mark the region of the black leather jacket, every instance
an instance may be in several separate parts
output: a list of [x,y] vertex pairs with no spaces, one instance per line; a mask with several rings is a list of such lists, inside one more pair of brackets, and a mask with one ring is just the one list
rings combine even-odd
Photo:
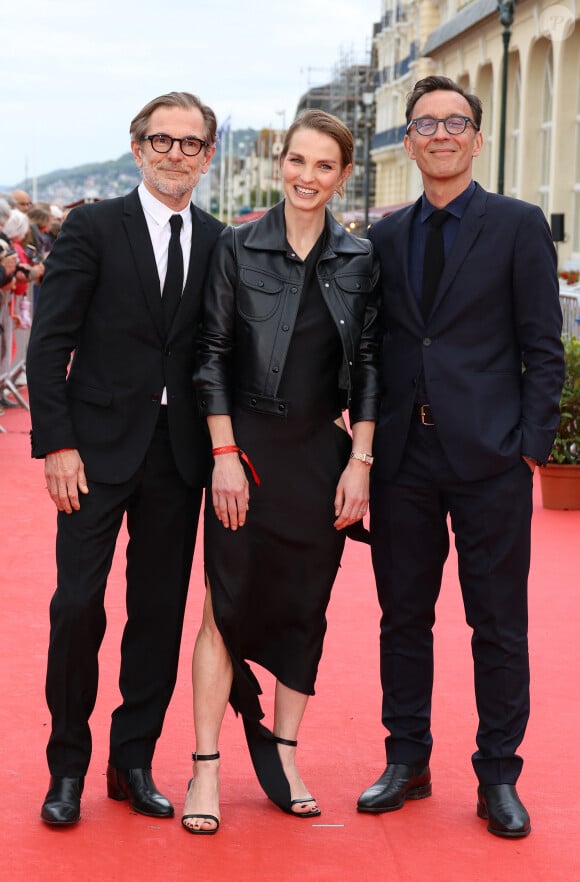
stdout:
[[[288,415],[289,403],[277,395],[298,310],[301,289],[304,279],[304,264],[290,251],[286,239],[282,201],[256,222],[224,230],[216,246],[205,301],[198,365],[194,378],[201,410],[206,415],[231,414],[234,402],[247,409],[284,417]],[[377,419],[379,402],[378,266],[368,240],[357,238],[346,232],[327,210],[327,244],[319,260],[316,271],[322,294],[339,333],[343,351],[343,359],[337,382],[344,407],[349,407],[351,422]]]

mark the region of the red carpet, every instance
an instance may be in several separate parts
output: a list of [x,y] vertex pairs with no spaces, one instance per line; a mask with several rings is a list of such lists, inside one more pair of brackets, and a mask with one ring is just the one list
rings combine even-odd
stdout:
[[[530,628],[533,683],[532,717],[522,752],[526,760],[519,790],[532,816],[533,832],[526,840],[507,841],[491,836],[475,813],[476,784],[470,762],[476,725],[468,628],[464,621],[453,553],[450,558],[438,610],[434,712],[433,797],[406,805],[402,811],[380,816],[358,815],[354,809],[357,796],[385,767],[378,673],[378,611],[368,548],[349,542],[329,612],[329,629],[315,699],[311,702],[302,730],[299,752],[302,775],[322,805],[322,816],[309,822],[288,817],[268,803],[252,773],[240,722],[228,711],[222,738],[222,827],[216,837],[187,836],[177,820],[155,821],[132,813],[126,805],[105,798],[105,781],[109,716],[117,701],[118,650],[124,614],[123,554],[118,551],[107,594],[108,629],[101,653],[101,687],[93,720],[94,753],[85,788],[80,825],[68,830],[48,829],[38,818],[48,779],[44,753],[49,723],[43,692],[48,629],[48,603],[54,587],[54,507],[45,492],[42,465],[29,457],[29,414],[19,407],[0,418],[7,434],[0,434],[0,563],[2,575],[2,616],[0,650],[2,802],[0,878],[9,882],[50,882],[54,880],[180,882],[327,882],[574,882],[580,878],[577,842],[580,814],[576,741],[580,727],[577,675],[579,668],[580,512],[547,512],[536,497]],[[191,719],[190,656],[202,609],[201,556],[196,555],[186,618],[180,676],[155,758],[155,780],[180,812],[194,746]],[[269,707],[270,684],[264,675],[265,707]]]

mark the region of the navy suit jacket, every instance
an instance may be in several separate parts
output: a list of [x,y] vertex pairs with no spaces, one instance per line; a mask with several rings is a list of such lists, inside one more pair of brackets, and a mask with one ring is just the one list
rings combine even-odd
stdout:
[[[136,189],[127,196],[79,207],[71,211],[48,258],[28,347],[27,372],[32,418],[32,453],[35,458],[61,448],[78,448],[89,480],[116,484],[128,480],[140,466],[150,443],[158,417],[163,387],[167,387],[169,432],[175,460],[183,479],[191,486],[203,485],[211,462],[207,430],[198,412],[192,380],[195,350],[206,273],[213,248],[224,224],[192,205],[192,238],[190,264],[183,295],[168,336],[164,331],[160,285],[153,248],[138,193]],[[68,374],[69,354],[75,353]]]
[[564,374],[556,255],[547,221],[539,208],[523,201],[488,193],[477,184],[446,263],[430,317],[425,323],[409,280],[411,221],[418,204],[404,208],[371,227],[369,235],[381,264],[383,340],[382,357],[382,404],[374,442],[374,477],[389,479],[395,475],[401,463],[415,405],[419,378],[422,371],[440,442],[457,475],[465,481],[478,480],[511,468],[523,454],[543,463],[547,460],[559,420],[559,400]]

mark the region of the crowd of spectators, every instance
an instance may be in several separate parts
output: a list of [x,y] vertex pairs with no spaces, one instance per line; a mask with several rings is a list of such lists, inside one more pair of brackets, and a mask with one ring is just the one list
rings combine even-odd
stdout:
[[20,189],[15,189],[9,194],[0,194],[0,417],[6,408],[18,406],[18,402],[11,395],[11,386],[17,387],[26,384],[24,361],[27,337],[41,280],[44,272],[44,262],[59,232],[64,215],[63,208],[44,202],[32,202],[28,193]]

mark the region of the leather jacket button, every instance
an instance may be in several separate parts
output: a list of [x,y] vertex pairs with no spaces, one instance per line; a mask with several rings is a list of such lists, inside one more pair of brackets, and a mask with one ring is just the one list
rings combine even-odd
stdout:
[[356,287],[357,290],[360,290],[361,289],[361,285],[360,282],[357,282],[355,287]]
[[285,411],[286,407],[285,404],[282,403],[278,405],[278,410],[282,412]]
[[261,287],[264,287],[264,283],[261,279],[258,284],[260,288]]
[[296,294],[298,290],[297,288],[293,286],[293,287],[290,288],[290,292],[293,294]]
[[282,330],[286,332],[289,330],[289,326],[290,325],[286,324],[282,326]]
[[250,405],[251,403],[252,407],[255,407],[258,402],[257,402],[255,398],[250,398]]
[[272,368],[272,372],[274,373],[278,373],[279,371],[279,366],[275,366]]

